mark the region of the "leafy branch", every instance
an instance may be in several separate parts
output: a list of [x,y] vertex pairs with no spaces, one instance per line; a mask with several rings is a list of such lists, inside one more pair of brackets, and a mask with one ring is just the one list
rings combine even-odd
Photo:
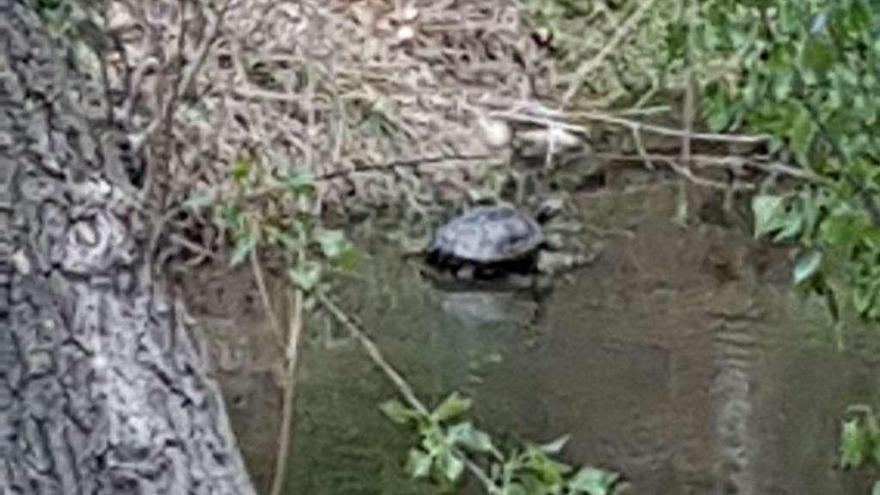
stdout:
[[576,471],[570,466],[554,460],[549,456],[559,453],[567,441],[565,437],[545,445],[525,445],[505,452],[500,449],[487,433],[477,428],[470,421],[458,419],[471,408],[472,401],[454,393],[431,411],[416,395],[411,387],[386,359],[354,318],[346,313],[325,293],[319,292],[317,296],[319,301],[359,342],[373,361],[397,388],[405,403],[392,399],[379,406],[394,423],[414,425],[420,437],[419,446],[410,450],[406,467],[409,474],[416,478],[428,478],[441,483],[454,483],[460,481],[465,470],[478,479],[488,495],[614,495],[625,488],[618,474],[591,467],[584,467]]
[[[284,340],[285,334],[272,307],[258,253],[261,246],[281,255],[286,266],[286,274],[294,290],[292,296],[292,313],[285,352],[287,364],[280,437],[272,490],[273,495],[282,493],[289,448],[289,439],[293,413],[294,377],[303,322],[304,298],[328,285],[327,274],[335,270],[351,268],[357,261],[357,252],[342,231],[323,227],[318,220],[308,213],[308,206],[313,200],[315,178],[309,171],[292,167],[281,181],[267,177],[259,171],[249,157],[240,157],[231,165],[230,174],[235,188],[230,198],[218,199],[212,191],[202,191],[190,198],[186,206],[193,210],[212,205],[216,223],[228,232],[234,245],[230,258],[230,265],[236,266],[250,259],[265,312],[280,343]],[[268,184],[280,188],[275,199],[296,206],[292,212],[267,203],[246,199],[257,187],[264,187]]]
[[443,482],[453,483],[459,481],[466,466],[481,480],[487,493],[494,495],[610,495],[619,492],[623,487],[618,474],[592,467],[583,467],[575,472],[573,467],[550,458],[562,450],[568,440],[567,436],[543,445],[529,444],[503,452],[495,444],[490,435],[474,426],[471,421],[464,420],[448,424],[470,409],[471,401],[453,393],[442,402],[434,411],[428,412],[415,408],[408,408],[395,399],[384,403],[380,408],[396,424],[414,424],[420,437],[418,447],[411,448],[406,466],[408,473],[415,478],[431,478]]
[[[191,208],[198,208],[207,204],[216,203],[214,210],[216,223],[229,232],[233,246],[230,262],[233,267],[242,264],[260,244],[281,253],[287,263],[286,274],[295,287],[306,292],[310,292],[326,281],[326,275],[333,271],[350,269],[357,263],[358,257],[353,245],[346,237],[342,230],[325,228],[308,210],[315,188],[315,177],[309,170],[296,167],[291,168],[283,179],[267,178],[256,170],[251,159],[241,156],[233,163],[230,171],[235,188],[230,198],[217,201],[214,194],[205,191],[193,197],[188,204]],[[280,199],[284,204],[296,206],[293,210],[270,206],[270,202],[255,200],[245,201],[254,191],[268,187],[278,189],[274,199]]]

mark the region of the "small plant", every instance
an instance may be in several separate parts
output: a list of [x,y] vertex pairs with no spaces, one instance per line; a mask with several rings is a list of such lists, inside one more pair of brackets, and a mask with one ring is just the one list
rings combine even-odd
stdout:
[[[313,291],[326,281],[326,275],[334,270],[349,269],[357,263],[357,252],[341,230],[325,228],[307,209],[313,198],[315,183],[314,175],[309,170],[293,167],[282,180],[267,178],[256,170],[251,159],[241,156],[232,164],[230,172],[235,191],[232,198],[216,202],[212,194],[204,193],[194,196],[189,205],[196,207],[206,204],[216,203],[214,210],[216,223],[228,231],[234,246],[230,258],[231,265],[236,266],[243,262],[260,246],[265,246],[283,254],[287,265],[287,275],[294,286],[306,292]],[[292,213],[279,205],[296,205]],[[264,197],[271,196],[271,207]]]
[[591,467],[584,467],[576,471],[570,466],[551,458],[561,451],[569,438],[564,437],[544,445],[528,444],[503,452],[487,433],[474,426],[471,421],[457,419],[471,408],[471,401],[454,392],[433,411],[422,411],[418,408],[409,408],[396,400],[387,401],[379,407],[394,423],[415,425],[420,437],[419,445],[410,450],[406,468],[409,474],[416,478],[429,478],[441,483],[459,482],[466,468],[478,477],[489,495],[608,495],[619,493],[623,487],[618,474]]
[[233,190],[231,197],[219,199],[216,189],[197,191],[184,205],[193,211],[212,205],[215,223],[229,233],[233,246],[229,264],[236,266],[250,258],[265,311],[278,338],[284,340],[284,333],[271,307],[270,299],[263,277],[257,250],[262,247],[282,257],[289,281],[296,289],[294,297],[294,314],[286,340],[287,381],[284,388],[281,437],[272,489],[272,494],[280,494],[283,488],[293,412],[294,382],[302,322],[303,300],[314,302],[324,294],[329,283],[328,273],[352,268],[357,261],[357,252],[341,230],[325,228],[317,216],[310,212],[309,207],[313,204],[316,178],[308,169],[291,167],[282,179],[269,176],[256,167],[250,157],[240,156],[231,164],[230,173]]
[[[840,447],[839,466],[844,469],[880,466],[880,422],[873,408],[866,405],[852,405],[847,410],[847,417],[842,424],[840,440]],[[872,489],[872,495],[880,495],[880,481],[876,481]]]
[[880,465],[880,423],[872,407],[865,405],[852,405],[847,410],[847,417],[842,424],[840,443],[840,467],[845,469],[862,467],[866,465]]

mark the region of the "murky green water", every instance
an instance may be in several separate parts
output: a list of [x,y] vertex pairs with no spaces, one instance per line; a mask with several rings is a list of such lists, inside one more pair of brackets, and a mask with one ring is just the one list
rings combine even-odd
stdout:
[[[425,401],[433,404],[455,389],[475,399],[474,422],[491,431],[544,442],[567,432],[573,436],[562,457],[573,464],[596,464],[622,472],[633,484],[632,494],[868,494],[868,480],[833,469],[839,419],[847,403],[877,400],[880,375],[870,357],[880,355],[880,333],[854,327],[847,330],[848,351],[836,352],[820,305],[798,301],[787,289],[785,255],[759,247],[745,234],[711,225],[683,229],[670,223],[674,206],[670,191],[658,190],[646,196],[582,200],[583,217],[595,226],[631,226],[634,237],[608,237],[605,254],[593,265],[578,272],[573,281],[560,283],[541,307],[524,296],[444,293],[431,287],[386,244],[375,238],[366,248],[369,258],[342,298],[348,311],[359,316],[390,361],[404,374]],[[376,405],[395,396],[394,389],[342,329],[317,317],[303,356],[298,387],[297,411],[287,493],[318,495],[439,493],[434,487],[408,480],[401,469],[414,434],[384,419]]]

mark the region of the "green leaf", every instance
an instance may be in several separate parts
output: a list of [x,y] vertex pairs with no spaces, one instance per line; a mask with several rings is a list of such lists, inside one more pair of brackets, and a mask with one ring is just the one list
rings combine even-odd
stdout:
[[564,447],[570,439],[570,435],[565,435],[553,441],[537,446],[541,451],[547,454],[552,454],[550,455],[558,454]]
[[666,30],[666,41],[665,45],[667,50],[667,56],[671,60],[679,59],[685,55],[685,49],[687,41],[688,27],[685,22],[674,22]]
[[360,255],[357,249],[350,245],[348,249],[344,250],[338,258],[334,260],[335,266],[343,270],[350,270],[356,267],[360,260]]
[[251,168],[252,164],[251,160],[248,157],[240,156],[234,160],[230,170],[231,175],[234,180],[239,183],[243,181],[247,176]]
[[876,288],[872,287],[856,287],[853,293],[853,301],[856,311],[861,314],[865,314],[874,306],[874,302],[876,298]]
[[330,260],[336,260],[343,256],[348,251],[353,248],[346,238],[343,232],[339,230],[335,230],[319,229],[315,234],[315,239],[320,246],[323,255]]
[[433,459],[429,454],[417,449],[410,449],[408,458],[405,469],[408,474],[415,478],[422,478],[427,477],[430,473],[431,468],[433,464]]
[[444,450],[440,455],[437,463],[439,469],[448,481],[453,482],[457,481],[462,475],[464,468],[464,462],[459,457],[449,450]]
[[835,51],[833,46],[822,38],[816,37],[811,37],[804,47],[802,54],[802,61],[804,68],[814,71],[821,74],[826,72],[833,66],[835,57]]
[[448,437],[450,442],[454,444],[459,444],[469,450],[482,453],[491,452],[495,449],[490,436],[486,433],[475,428],[471,422],[464,422],[451,426],[448,430]]
[[828,18],[829,11],[829,7],[826,7],[816,14],[812,19],[810,25],[809,33],[813,35],[823,30],[827,22]]
[[785,213],[784,197],[775,195],[758,195],[752,199],[752,209],[755,219],[755,238],[758,238],[768,233],[778,229],[783,225]]
[[803,231],[805,227],[805,218],[801,215],[790,215],[780,219],[780,227],[781,227],[773,238],[773,242],[780,242],[790,240],[795,240]]
[[613,488],[618,478],[617,474],[608,472],[600,469],[589,467],[584,467],[576,473],[568,483],[568,488],[576,493],[584,493],[590,495],[609,495],[613,493]]
[[520,473],[517,477],[523,488],[525,493],[529,495],[545,495],[559,493],[559,488],[562,488],[557,484],[552,484],[545,481],[539,477],[531,473]]
[[242,210],[238,205],[232,202],[227,201],[220,204],[216,211],[219,218],[217,220],[219,224],[228,229],[236,230],[240,228],[244,218]]
[[571,466],[554,460],[537,447],[529,446],[526,450],[526,466],[537,474],[545,483],[552,484],[556,484],[561,482],[564,475],[571,471]]
[[812,278],[819,270],[822,264],[823,255],[821,251],[817,249],[812,249],[800,252],[796,257],[793,270],[794,284],[799,285]]
[[458,392],[454,392],[442,402],[433,413],[432,416],[436,421],[444,421],[458,416],[469,410],[472,404],[472,400],[461,397]]
[[865,457],[865,452],[867,445],[866,436],[859,425],[858,419],[851,419],[843,423],[840,445],[840,464],[842,468],[859,467],[863,464]]
[[288,270],[288,275],[292,282],[299,288],[306,292],[310,291],[317,285],[321,278],[322,272],[322,268],[319,263],[312,261],[305,261],[298,264],[295,267]]
[[808,111],[803,110],[799,112],[789,133],[790,145],[792,150],[798,157],[802,163],[806,163],[806,154],[809,150],[814,136],[816,132],[816,127]]
[[404,424],[418,416],[418,412],[405,406],[397,400],[390,400],[383,403],[379,406],[380,410],[390,419],[397,424]]
[[871,460],[872,464],[876,466],[880,465],[880,438],[877,438],[877,435],[871,435],[871,446],[872,444],[871,453]]
[[230,260],[230,266],[236,266],[243,262],[256,246],[259,240],[259,233],[257,229],[252,228],[237,238]]
[[316,179],[312,171],[308,169],[300,167],[294,167],[289,170],[285,179],[285,183],[292,191],[299,193],[304,193],[311,192],[314,188]]

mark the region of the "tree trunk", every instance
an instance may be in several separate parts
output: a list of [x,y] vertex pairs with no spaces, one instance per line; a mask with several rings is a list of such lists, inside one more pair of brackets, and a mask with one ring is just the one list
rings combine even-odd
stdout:
[[67,58],[69,43],[49,36],[25,1],[0,0],[0,494],[249,494],[254,493],[233,438],[218,388],[208,376],[203,341],[181,305],[152,283],[145,248],[145,216],[128,190],[106,176],[104,170],[122,170],[123,154],[113,144],[117,135],[106,124],[107,108],[101,88],[86,72],[78,72]]

